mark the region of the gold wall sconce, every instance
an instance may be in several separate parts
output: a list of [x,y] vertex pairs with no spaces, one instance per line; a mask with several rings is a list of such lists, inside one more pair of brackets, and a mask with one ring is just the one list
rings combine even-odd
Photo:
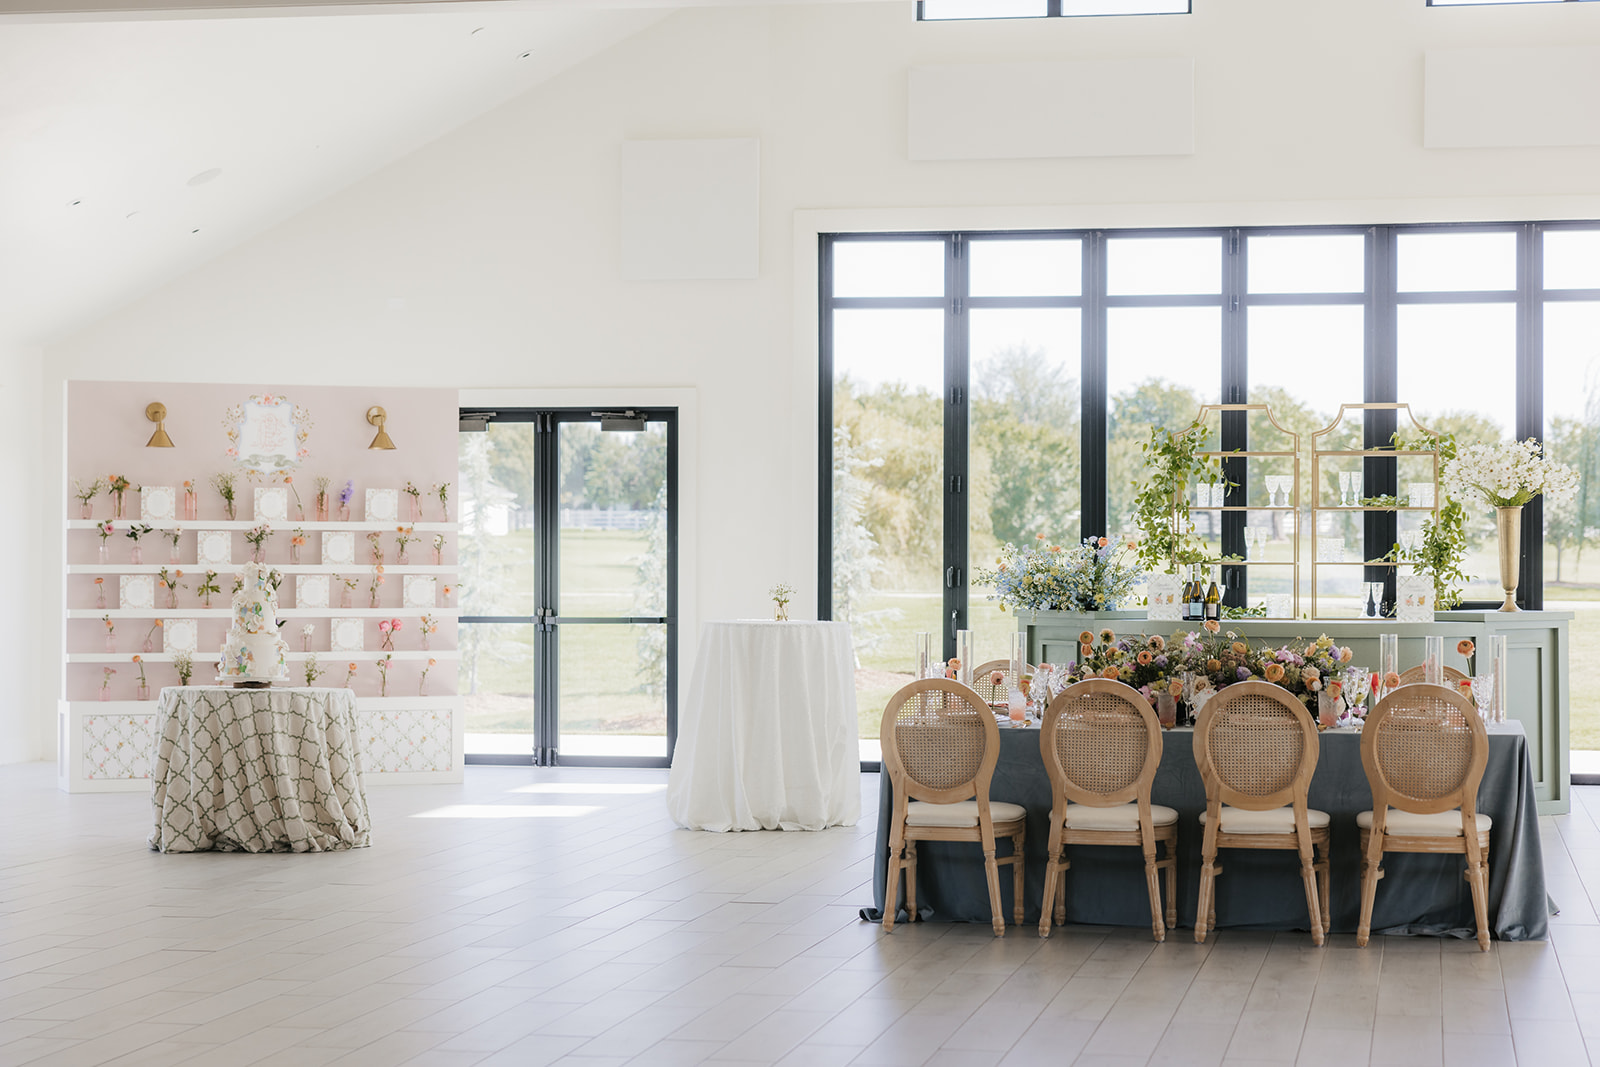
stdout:
[[157,424],[157,428],[147,443],[146,447],[154,447],[173,448],[174,444],[164,427],[164,422],[168,412],[164,405],[157,401],[148,405],[145,411],[146,419]]
[[366,411],[366,421],[377,428],[377,432],[368,448],[372,450],[393,450],[396,446],[386,431],[385,426],[387,416],[385,409],[380,406],[373,406]]

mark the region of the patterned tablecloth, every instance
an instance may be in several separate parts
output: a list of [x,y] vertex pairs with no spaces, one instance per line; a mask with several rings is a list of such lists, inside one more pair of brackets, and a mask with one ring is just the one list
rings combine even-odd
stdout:
[[160,693],[152,779],[155,828],[149,840],[150,848],[165,852],[220,851],[275,852],[325,851],[369,846],[370,820],[363,784],[355,698],[352,690],[324,688],[262,689],[192,686],[164,688]]

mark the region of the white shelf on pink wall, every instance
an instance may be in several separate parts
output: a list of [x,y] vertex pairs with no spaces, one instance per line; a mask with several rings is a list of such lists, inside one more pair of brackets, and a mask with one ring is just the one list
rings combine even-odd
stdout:
[[[322,607],[312,608],[280,607],[278,614],[284,619],[337,617],[346,618],[405,618],[422,614],[431,614],[439,618],[459,618],[461,609],[454,607],[415,608],[356,608]],[[146,609],[69,609],[66,614],[69,619],[98,619],[107,616],[113,619],[142,619],[171,618],[226,619],[232,616],[231,608],[180,607],[175,609],[164,608]]]
[[[113,563],[69,564],[65,570],[70,574],[157,574],[165,568],[188,568],[186,575],[204,570],[206,565],[193,563],[133,564]],[[372,567],[371,563],[356,563],[335,565],[275,563],[269,561],[269,565],[285,574],[366,574]],[[459,568],[449,565],[440,566],[408,564],[404,565],[384,563],[384,574],[454,575]],[[241,567],[246,561],[236,561],[229,564],[218,564],[218,568]]]
[[[461,525],[454,523],[397,520],[388,522],[363,520],[319,522],[315,521],[281,520],[275,524],[269,524],[274,533],[301,529],[307,532],[323,532],[344,530],[361,531],[391,531],[398,526],[405,526],[418,533],[452,532],[459,531]],[[169,520],[152,521],[135,517],[111,520],[120,537],[129,525],[148,525],[155,531],[179,528],[227,531],[247,531],[261,524],[259,520],[231,520],[221,519]],[[66,525],[69,530],[94,530],[105,518],[95,519],[68,519]]]
[[[291,662],[305,661],[313,653],[323,662],[348,661],[375,661],[383,659],[385,655],[392,656],[394,661],[415,661],[424,662],[430,658],[442,661],[454,661],[461,657],[458,649],[435,649],[431,650],[400,650],[387,653],[377,650],[349,652],[323,650],[312,653],[291,651],[286,658]],[[166,652],[143,653],[131,650],[127,652],[76,652],[66,654],[66,660],[70,663],[105,664],[127,664],[136,653],[146,663],[172,663],[176,653]],[[196,653],[191,656],[197,662],[216,657],[216,653]]]

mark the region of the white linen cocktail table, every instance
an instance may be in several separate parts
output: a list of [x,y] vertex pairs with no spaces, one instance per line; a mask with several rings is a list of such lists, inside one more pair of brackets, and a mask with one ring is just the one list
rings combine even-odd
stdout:
[[770,829],[811,830],[856,823],[860,815],[860,771],[852,641],[848,625],[841,622],[772,621],[714,621],[704,625],[669,778],[667,797],[669,815],[682,827],[714,831]]
[[218,686],[165,687],[159,695],[151,796],[156,821],[149,847],[164,852],[220,851],[299,852],[346,849],[370,845],[370,819],[362,781],[355,697],[349,688],[301,688],[238,689]]

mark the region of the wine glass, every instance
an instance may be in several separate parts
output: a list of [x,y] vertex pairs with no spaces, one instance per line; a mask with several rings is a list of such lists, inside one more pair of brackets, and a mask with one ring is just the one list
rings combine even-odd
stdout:
[[1352,476],[1350,472],[1342,470],[1339,474],[1340,496],[1340,507],[1345,507],[1349,505],[1352,481]]

